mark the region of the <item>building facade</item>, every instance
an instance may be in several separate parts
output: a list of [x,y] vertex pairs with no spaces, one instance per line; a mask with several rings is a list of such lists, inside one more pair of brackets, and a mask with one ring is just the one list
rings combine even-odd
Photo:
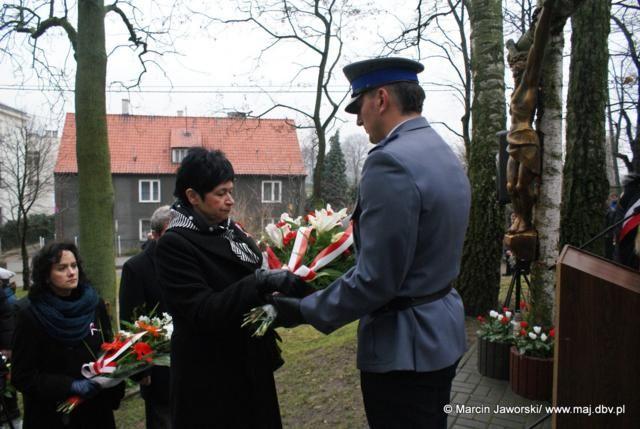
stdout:
[[[150,216],[157,207],[174,202],[175,171],[190,147],[199,146],[223,150],[232,163],[236,174],[234,195],[235,203],[232,217],[239,222],[251,233],[259,237],[263,226],[277,218],[285,211],[294,215],[301,214],[305,203],[304,192],[305,174],[295,129],[290,121],[238,118],[172,117],[121,115],[107,115],[114,196],[114,241],[119,254],[140,247],[150,229]],[[78,222],[78,181],[75,154],[75,117],[68,113],[65,125],[55,171],[56,231],[58,238],[80,241]]]
[[50,215],[54,213],[54,200],[53,169],[58,144],[56,131],[45,130],[37,124],[27,113],[4,104],[0,103],[0,225],[17,218],[18,205],[22,204],[29,207],[27,215],[42,214]]

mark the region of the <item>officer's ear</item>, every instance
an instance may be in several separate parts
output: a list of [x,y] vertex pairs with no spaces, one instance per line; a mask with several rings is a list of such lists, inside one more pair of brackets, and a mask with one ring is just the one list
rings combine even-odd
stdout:
[[374,99],[375,105],[380,114],[390,109],[390,104],[392,101],[392,96],[388,89],[384,86],[376,89],[374,95]]

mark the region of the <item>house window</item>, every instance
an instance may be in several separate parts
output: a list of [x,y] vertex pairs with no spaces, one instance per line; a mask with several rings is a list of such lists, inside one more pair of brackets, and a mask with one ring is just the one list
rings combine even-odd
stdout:
[[177,164],[181,163],[185,156],[187,155],[189,148],[173,148],[172,151],[172,163]]
[[139,202],[143,203],[154,202],[160,202],[160,180],[139,180]]
[[25,167],[27,183],[28,186],[37,187],[39,182],[40,164],[40,155],[39,151],[27,151],[25,159],[26,163]]
[[270,203],[281,202],[281,193],[282,181],[262,181],[262,203]]
[[148,240],[148,235],[151,231],[151,224],[150,219],[139,219],[139,240],[144,242]]

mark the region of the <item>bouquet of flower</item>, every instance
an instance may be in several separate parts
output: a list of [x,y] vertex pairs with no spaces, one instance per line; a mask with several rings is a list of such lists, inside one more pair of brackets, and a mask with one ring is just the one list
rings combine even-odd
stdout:
[[477,320],[481,323],[477,334],[480,338],[484,338],[491,342],[508,343],[513,343],[513,331],[512,322],[513,312],[504,306],[502,314],[492,309],[489,313],[489,319],[478,315]]
[[[351,250],[353,239],[351,222],[347,222],[347,208],[335,212],[328,204],[325,209],[316,210],[304,217],[291,218],[288,213],[282,213],[279,222],[270,224],[265,227],[265,236],[261,243],[270,269],[288,269],[306,281],[315,290],[323,289],[353,266],[355,259]],[[250,325],[255,328],[253,336],[262,336],[273,322],[277,314],[275,308],[268,304],[251,310],[245,317],[242,326]]]
[[543,358],[551,357],[553,354],[553,350],[555,335],[555,329],[552,328],[545,332],[543,328],[539,326],[535,326],[531,327],[526,321],[520,321],[520,327],[515,336],[515,345],[521,355]]
[[[170,339],[173,331],[172,317],[164,312],[161,317],[140,316],[134,323],[122,322],[128,330],[118,332],[112,342],[103,342],[101,348],[103,352],[95,361],[84,364],[81,369],[81,373],[84,377],[93,380],[105,389],[116,385],[126,378],[148,369],[154,365],[169,366]],[[57,411],[67,414],[71,412],[82,402],[82,397],[72,396],[58,406]]]

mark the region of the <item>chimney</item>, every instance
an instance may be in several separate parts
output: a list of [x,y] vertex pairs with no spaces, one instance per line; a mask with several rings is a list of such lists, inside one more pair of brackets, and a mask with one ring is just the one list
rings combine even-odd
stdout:
[[130,115],[130,100],[128,99],[122,99],[122,114],[125,115]]
[[178,110],[177,112],[177,116],[180,117],[182,117],[184,112],[183,110]]
[[231,111],[227,113],[228,118],[235,119],[243,119],[247,117],[247,113],[245,112],[235,111]]

